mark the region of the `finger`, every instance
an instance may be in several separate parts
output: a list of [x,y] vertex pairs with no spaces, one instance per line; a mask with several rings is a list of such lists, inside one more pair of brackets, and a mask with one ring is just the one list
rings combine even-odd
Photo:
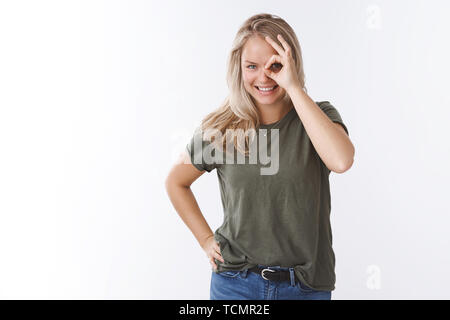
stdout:
[[267,37],[266,35],[265,40],[270,43],[278,53],[278,54],[283,55],[284,55],[285,52],[284,51],[282,47],[271,38],[268,35]]
[[224,260],[220,253],[214,252],[213,257],[222,262],[223,264],[224,262]]
[[268,69],[264,69],[264,72],[269,78],[274,79],[274,73],[270,70]]
[[215,269],[217,269],[217,265],[215,263],[213,258],[211,256],[209,263],[210,261],[211,266]]
[[283,62],[281,57],[277,55],[273,55],[265,65],[265,69],[269,69],[274,63],[281,63],[282,65],[282,61]]
[[213,257],[222,262],[223,264],[224,260],[223,258],[219,253],[215,252],[214,252]]
[[278,34],[278,39],[281,43],[284,49],[286,54],[290,54],[292,51],[289,45],[284,39],[281,34]]

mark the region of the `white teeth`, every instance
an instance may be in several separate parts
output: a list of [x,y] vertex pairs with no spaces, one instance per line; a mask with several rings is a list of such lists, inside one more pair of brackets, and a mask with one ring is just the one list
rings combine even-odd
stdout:
[[258,87],[258,90],[263,91],[270,91],[274,89],[275,87],[276,86],[269,88],[264,88]]

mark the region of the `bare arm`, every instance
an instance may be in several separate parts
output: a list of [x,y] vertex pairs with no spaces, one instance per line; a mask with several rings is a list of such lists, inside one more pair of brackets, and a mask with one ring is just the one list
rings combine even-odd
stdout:
[[171,201],[175,209],[183,221],[194,235],[202,249],[206,252],[214,267],[214,260],[211,259],[212,257],[222,261],[223,260],[220,254],[220,249],[213,237],[214,234],[203,215],[193,194],[190,185],[202,175],[206,171],[200,171],[192,165],[188,153],[184,151],[171,169],[165,181],[166,190]]
[[315,149],[322,160],[329,170],[338,173],[342,173],[348,170],[352,166],[354,159],[355,149],[349,137],[341,125],[332,121],[302,89],[297,86],[291,89],[289,93],[295,108]]

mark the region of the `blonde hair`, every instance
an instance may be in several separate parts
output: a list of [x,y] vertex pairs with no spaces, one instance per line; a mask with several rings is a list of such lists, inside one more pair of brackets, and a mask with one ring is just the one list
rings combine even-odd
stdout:
[[[282,35],[292,49],[292,53],[301,86],[306,93],[301,48],[295,33],[286,21],[276,15],[261,13],[252,16],[245,21],[239,29],[234,39],[231,50],[228,57],[226,81],[229,88],[229,94],[219,108],[207,115],[201,122],[200,128],[202,132],[206,132],[205,139],[211,141],[221,150],[225,149],[226,143],[232,141],[234,148],[248,156],[250,142],[248,138],[253,139],[256,127],[260,126],[260,121],[256,106],[253,99],[245,89],[242,77],[241,60],[243,48],[249,38],[256,35],[264,37],[269,36],[282,46],[277,37],[278,33]],[[221,139],[217,139],[210,133],[220,131],[221,135]],[[245,139],[235,139],[237,135],[243,134],[241,132],[246,132]],[[291,102],[289,97],[286,93],[287,99]],[[245,140],[245,146],[241,144]]]

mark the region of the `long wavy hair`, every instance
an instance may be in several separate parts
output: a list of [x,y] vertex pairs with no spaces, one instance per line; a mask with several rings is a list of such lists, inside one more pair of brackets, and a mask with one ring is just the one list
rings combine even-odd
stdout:
[[[248,155],[251,142],[255,136],[256,128],[261,124],[257,109],[252,96],[246,91],[243,81],[241,65],[241,59],[243,48],[249,38],[256,35],[264,37],[269,36],[282,47],[281,42],[277,39],[277,34],[281,34],[291,48],[293,57],[301,86],[306,93],[305,80],[301,50],[298,40],[294,31],[287,22],[278,16],[271,14],[260,13],[252,16],[243,23],[239,29],[233,41],[231,50],[228,56],[227,71],[226,79],[229,90],[229,94],[220,106],[220,107],[205,116],[201,123],[199,128],[204,134],[204,139],[213,142],[217,148],[221,150],[226,149],[229,153],[229,149],[225,146],[231,142],[236,150],[243,154]],[[285,98],[288,102],[292,102],[286,92]],[[220,131],[220,139],[215,139],[216,135]]]

